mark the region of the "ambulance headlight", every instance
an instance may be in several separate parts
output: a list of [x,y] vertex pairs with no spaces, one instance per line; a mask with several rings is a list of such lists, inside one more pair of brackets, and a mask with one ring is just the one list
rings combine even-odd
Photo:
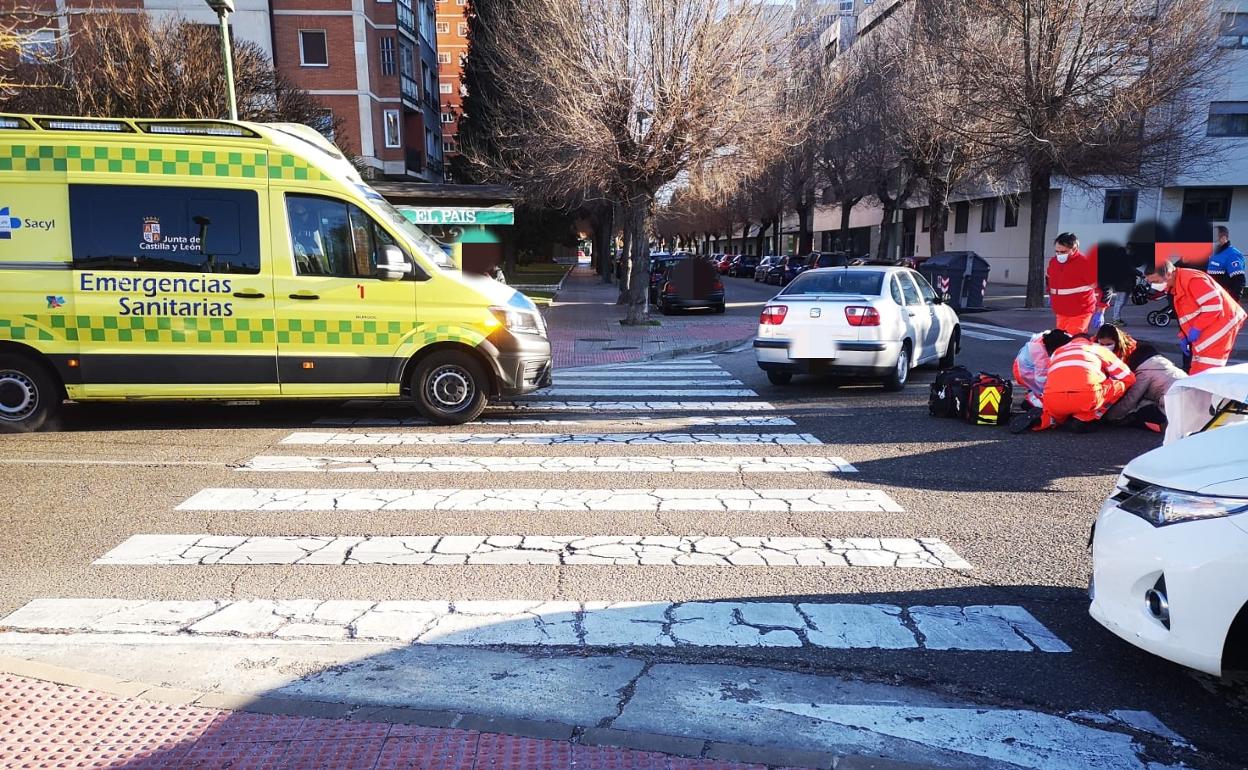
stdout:
[[1156,486],[1151,486],[1118,504],[1120,509],[1138,516],[1157,526],[1195,520],[1217,518],[1248,512],[1248,499],[1218,497],[1194,494]]
[[489,309],[499,323],[514,333],[522,333],[540,335],[544,336],[546,332],[544,321],[537,311],[524,310],[513,307],[506,307],[494,306]]

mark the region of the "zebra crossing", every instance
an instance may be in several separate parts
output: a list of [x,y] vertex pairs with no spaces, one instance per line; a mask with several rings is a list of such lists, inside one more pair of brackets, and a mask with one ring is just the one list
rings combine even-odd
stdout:
[[[93,567],[186,570],[241,567],[425,569],[507,568],[745,570],[826,570],[973,573],[975,567],[949,544],[919,531],[842,537],[713,532],[656,532],[637,525],[655,514],[733,517],[771,513],[789,520],[825,521],[849,514],[907,518],[905,509],[884,490],[857,486],[854,459],[830,454],[822,441],[784,416],[743,414],[777,409],[707,357],[668,362],[592,367],[556,373],[554,387],[486,414],[481,423],[459,430],[428,426],[418,419],[365,405],[363,415],[325,415],[279,439],[273,449],[236,464],[227,472],[239,482],[189,490],[174,511],[240,514],[283,525],[290,533],[139,532],[115,544],[94,558]],[[431,600],[241,599],[213,597],[191,600],[76,598],[36,599],[0,620],[0,640],[54,634],[154,642],[174,638],[211,644],[239,638],[278,642],[328,640],[447,645],[730,647],[963,650],[1059,654],[1071,649],[1024,608],[1016,605],[858,604],[842,601],[713,601],[669,596],[665,601],[563,601],[518,596],[489,600],[449,596]],[[634,524],[628,534],[491,529],[491,534],[421,532],[420,511],[484,517],[565,512],[612,516]],[[389,533],[307,531],[299,515],[372,511]],[[705,473],[726,483],[638,485],[627,480],[653,474],[675,479]],[[316,483],[323,475],[348,480],[353,472],[400,482],[398,486]],[[287,477],[309,480],[296,486],[253,485],[261,479]],[[583,474],[597,486],[559,486],[569,474]],[[535,447],[541,451],[518,455],[498,451],[507,447]],[[292,454],[310,447],[335,447],[329,454]],[[616,400],[568,401],[573,392]],[[454,486],[421,483],[428,477],[456,480]],[[544,486],[510,485],[521,478]],[[798,481],[780,484],[767,473]]]

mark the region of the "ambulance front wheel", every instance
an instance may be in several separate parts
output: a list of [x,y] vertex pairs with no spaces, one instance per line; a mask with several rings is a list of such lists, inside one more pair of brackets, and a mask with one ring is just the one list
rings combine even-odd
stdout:
[[489,381],[483,368],[470,354],[454,351],[440,351],[430,355],[419,363],[411,383],[413,396],[421,413],[432,422],[439,424],[463,424],[476,419],[485,408],[488,396]]
[[0,353],[0,433],[24,433],[55,428],[63,399],[63,390],[53,375],[42,363],[28,356],[10,353]]

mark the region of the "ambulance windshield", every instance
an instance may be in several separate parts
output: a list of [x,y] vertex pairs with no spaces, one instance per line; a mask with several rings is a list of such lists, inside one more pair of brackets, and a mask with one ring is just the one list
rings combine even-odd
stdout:
[[420,254],[431,263],[444,270],[457,270],[458,268],[448,253],[434,240],[417,226],[409,221],[392,205],[373,189],[364,184],[357,183],[357,187],[363,192],[371,208],[395,227]]

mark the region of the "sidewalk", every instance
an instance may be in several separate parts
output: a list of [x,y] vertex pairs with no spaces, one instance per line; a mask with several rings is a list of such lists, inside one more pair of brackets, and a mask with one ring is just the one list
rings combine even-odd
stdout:
[[[408,723],[221,710],[141,698],[121,696],[19,676],[0,674],[0,768],[123,768],[130,770],[399,770],[733,770],[764,770],[764,765],[696,758],[559,740],[547,740],[452,728],[426,727]],[[854,765],[866,769],[873,764]]]
[[616,285],[606,283],[585,264],[579,264],[566,278],[556,300],[545,313],[556,369],[562,368],[675,357],[683,354],[728,349],[753,337],[757,330],[759,302],[743,308],[730,301],[728,312],[724,314],[694,313],[663,317],[655,310],[651,315],[661,325],[641,327],[624,327],[618,322],[626,315],[626,307],[616,304],[618,289]]
[[[1054,317],[1052,310],[1047,307],[1038,309],[1025,309],[1026,287],[1021,285],[989,283],[989,295],[984,302],[989,310],[982,312],[965,312],[960,314],[967,322],[981,322],[1025,331],[1038,332],[1052,328]],[[1165,309],[1166,304],[1164,298],[1139,307],[1128,302],[1121,316],[1126,323],[1125,330],[1134,338],[1152,343],[1161,351],[1178,355],[1178,325],[1172,322],[1168,327],[1158,327],[1148,324],[1146,318],[1149,311]],[[1248,360],[1248,329],[1240,333],[1232,356],[1233,360]]]

